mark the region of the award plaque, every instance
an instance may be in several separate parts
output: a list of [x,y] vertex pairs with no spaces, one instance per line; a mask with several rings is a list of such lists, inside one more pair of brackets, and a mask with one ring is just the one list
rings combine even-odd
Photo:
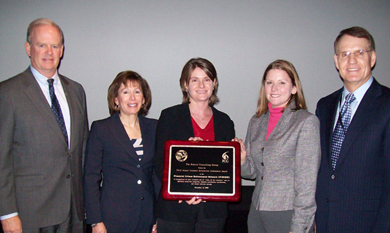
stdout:
[[239,201],[241,196],[240,158],[240,144],[236,142],[200,141],[178,141],[168,140],[165,144],[162,195],[165,200],[189,200],[193,197],[207,201],[227,201],[232,202]]

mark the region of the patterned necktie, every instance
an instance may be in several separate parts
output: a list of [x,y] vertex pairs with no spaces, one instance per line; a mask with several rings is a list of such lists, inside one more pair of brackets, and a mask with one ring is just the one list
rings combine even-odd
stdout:
[[345,102],[340,111],[337,123],[332,136],[331,147],[331,159],[333,171],[335,169],[336,165],[346,133],[350,123],[352,110],[351,109],[351,103],[356,99],[353,93],[349,93],[345,98]]
[[64,136],[67,144],[68,144],[68,137],[66,128],[62,112],[57,98],[55,94],[54,87],[53,85],[54,79],[48,79],[47,81],[49,85],[49,91],[51,99],[51,108],[61,129]]

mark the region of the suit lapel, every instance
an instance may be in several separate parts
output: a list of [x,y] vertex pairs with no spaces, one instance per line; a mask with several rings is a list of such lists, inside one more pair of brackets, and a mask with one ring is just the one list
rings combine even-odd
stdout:
[[[223,138],[222,131],[217,129],[223,129],[222,121],[221,123],[219,120],[220,118],[218,114],[220,113],[213,107],[211,107],[213,112],[214,130],[215,141],[221,141],[222,136]],[[191,126],[192,128],[192,125]]]
[[339,155],[338,164],[337,166],[341,165],[347,154],[351,146],[356,142],[356,138],[359,134],[365,124],[365,122],[369,121],[372,116],[376,111],[373,110],[380,104],[375,99],[382,95],[380,85],[374,80],[370,87],[365,94],[354,115],[350,124]]
[[[258,130],[259,129],[267,129],[268,127],[268,125],[270,114],[269,110],[267,113],[262,116],[261,115],[262,120],[260,124],[257,127],[256,125],[257,129],[256,131],[254,131],[256,135],[254,136],[258,138],[261,143],[260,144],[262,148],[263,146],[263,144],[267,143],[268,140],[266,140],[267,132],[267,130]],[[268,136],[271,137],[271,136],[272,135]]]
[[182,108],[180,112],[182,112],[182,116],[179,118],[181,121],[182,122],[177,122],[178,125],[182,125],[183,129],[182,132],[185,134],[189,133],[189,135],[183,135],[184,137],[188,136],[187,141],[189,137],[194,137],[194,133],[192,125],[192,123],[189,106],[188,104],[182,104],[181,106]]
[[[261,147],[262,148],[270,143],[271,134],[267,141],[266,139],[267,131],[268,130],[258,130],[261,129],[267,129],[268,127],[268,123],[270,114],[269,110],[267,113],[262,115],[258,118],[256,118],[256,122],[253,125],[254,128],[252,129],[253,135],[251,135],[251,139],[253,139],[253,142],[251,142],[251,147],[254,147],[253,151],[261,151]],[[259,156],[257,155],[251,155],[254,156]]]
[[338,102],[339,104],[341,97],[342,99],[342,94],[343,88],[340,88],[332,97],[332,98],[329,103],[329,107],[327,108],[325,112],[326,116],[326,121],[325,130],[324,135],[325,133],[325,141],[327,158],[329,168],[332,168],[331,163],[331,140],[334,128],[335,122],[339,116],[335,115],[337,114]]
[[113,138],[115,138],[118,143],[129,156],[130,157],[137,161],[139,161],[138,156],[126,132],[126,131],[119,118],[119,112],[118,112],[113,115],[113,116],[109,118],[108,125],[108,127],[111,133]]
[[69,109],[70,117],[70,135],[70,144],[71,148],[74,148],[80,140],[78,139],[78,135],[81,133],[79,128],[77,127],[81,124],[76,124],[76,122],[81,120],[83,120],[78,118],[83,117],[81,112],[80,111],[82,108],[80,101],[77,97],[78,97],[77,93],[75,93],[73,88],[70,87],[70,83],[61,75],[59,75],[59,78],[61,82],[68,105]]
[[36,81],[29,67],[24,73],[25,77],[24,82],[25,88],[24,92],[28,99],[30,100],[37,110],[38,113],[41,114],[47,124],[48,127],[50,127],[56,136],[62,143],[65,146],[67,146],[61,129],[44,95],[39,85]]
[[150,144],[153,142],[155,141],[150,137],[154,136],[150,134],[151,131],[148,124],[144,121],[146,121],[145,117],[141,116],[138,116],[139,120],[142,137],[143,147],[144,152],[143,155],[144,156],[143,161],[151,155],[154,155],[154,151],[152,151],[152,149],[155,146]]

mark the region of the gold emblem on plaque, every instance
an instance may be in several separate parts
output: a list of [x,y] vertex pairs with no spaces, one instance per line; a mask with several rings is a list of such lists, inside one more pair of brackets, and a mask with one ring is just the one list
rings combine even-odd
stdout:
[[180,150],[176,152],[175,156],[177,160],[177,161],[182,162],[186,161],[188,157],[188,155],[186,151],[184,150]]
[[222,163],[229,163],[229,154],[228,156],[229,151],[227,151],[223,153],[222,156]]

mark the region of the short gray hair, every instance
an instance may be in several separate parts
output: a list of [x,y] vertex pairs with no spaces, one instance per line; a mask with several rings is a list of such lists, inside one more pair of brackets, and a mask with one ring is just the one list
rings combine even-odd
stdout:
[[61,44],[64,45],[64,37],[63,32],[59,26],[55,23],[49,19],[45,18],[38,18],[30,23],[27,30],[27,34],[26,41],[30,44],[32,43],[31,38],[33,31],[37,26],[48,25],[52,26],[58,29],[59,32],[61,37]]

